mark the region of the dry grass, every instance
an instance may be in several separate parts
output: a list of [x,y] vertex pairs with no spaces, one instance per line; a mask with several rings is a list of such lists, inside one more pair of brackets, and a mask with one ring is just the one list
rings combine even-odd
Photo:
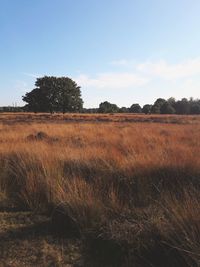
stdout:
[[[96,262],[90,265],[109,266],[200,266],[200,215],[199,197],[200,175],[200,118],[196,116],[172,116],[96,115],[82,115],[74,114],[70,115],[24,114],[2,114],[0,118],[0,182],[1,196],[9,199],[20,208],[27,209],[51,216],[55,228],[73,232],[83,239],[91,249],[90,253],[96,258]],[[63,262],[58,252],[56,257],[58,262]],[[106,262],[101,262],[104,257]],[[104,120],[111,122],[101,122]]]
[[74,122],[91,122],[95,123],[108,122],[147,122],[162,123],[185,124],[200,124],[200,116],[196,115],[161,115],[153,114],[147,115],[143,114],[125,113],[97,114],[88,114],[72,113],[60,114],[56,113],[52,114],[46,113],[0,113],[0,122],[4,124],[23,123],[28,124],[26,123],[31,123],[35,122],[40,123],[49,122],[53,123]]

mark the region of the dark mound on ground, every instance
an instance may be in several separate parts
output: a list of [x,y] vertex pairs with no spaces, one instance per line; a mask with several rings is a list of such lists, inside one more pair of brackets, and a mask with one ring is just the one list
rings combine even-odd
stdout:
[[41,131],[35,134],[28,135],[26,138],[27,141],[43,141],[54,142],[58,141],[58,138],[56,137],[51,137],[47,134],[44,132]]
[[52,214],[51,216],[52,228],[55,233],[64,235],[63,234],[69,237],[80,237],[80,231],[76,221],[75,220],[75,219],[68,215],[66,207],[64,204],[60,204],[54,209]]

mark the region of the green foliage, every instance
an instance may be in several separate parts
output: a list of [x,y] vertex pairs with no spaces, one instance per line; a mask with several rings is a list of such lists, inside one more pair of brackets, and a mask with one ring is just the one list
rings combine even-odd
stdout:
[[175,114],[176,111],[175,110],[171,104],[166,101],[161,107],[160,109],[160,113],[163,114]]
[[170,105],[174,107],[176,102],[176,101],[174,97],[170,97],[167,101]]
[[142,111],[142,112],[146,114],[150,114],[151,112],[152,105],[148,104],[147,104],[143,106]]
[[119,109],[117,105],[116,104],[112,104],[107,101],[100,103],[98,112],[101,113],[115,113],[119,112]]
[[60,111],[64,113],[67,112],[76,112],[81,111],[83,106],[83,102],[81,98],[81,94],[80,87],[76,83],[76,82],[71,79],[67,77],[53,77],[45,76],[37,79],[35,85],[37,87],[30,92],[26,93],[26,95],[22,97],[23,101],[27,102],[26,108],[28,111],[41,112],[51,112]]
[[119,110],[120,113],[128,113],[129,111],[130,110],[126,107],[121,107]]
[[142,111],[142,109],[140,105],[136,103],[137,104],[132,104],[130,108],[129,109],[131,113],[141,113]]
[[190,112],[190,107],[191,103],[185,98],[184,98],[181,100],[176,102],[175,107],[177,115],[178,114],[189,114]]
[[158,98],[154,103],[154,104],[151,109],[151,113],[158,114],[162,113],[161,112],[161,108],[162,106],[166,101],[166,100],[161,98]]
[[198,100],[198,103],[192,103],[190,113],[193,114],[200,114],[200,103]]

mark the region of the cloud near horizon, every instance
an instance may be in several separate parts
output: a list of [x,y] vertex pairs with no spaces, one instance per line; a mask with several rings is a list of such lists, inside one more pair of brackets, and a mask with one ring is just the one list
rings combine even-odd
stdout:
[[84,74],[79,75],[76,79],[76,80],[81,86],[98,88],[98,89],[102,88],[114,89],[112,88],[120,89],[138,86],[142,86],[148,83],[149,82],[148,78],[144,77],[140,77],[138,74],[134,73],[127,72],[119,73],[109,72],[111,73],[106,73],[98,74],[94,77],[89,76]]
[[174,80],[178,79],[191,77],[200,74],[200,57],[192,59],[189,59],[177,64],[170,64],[165,61],[166,60],[161,60],[157,62],[154,62],[148,61],[144,63],[138,64],[137,69],[138,71],[151,76],[152,78],[157,77],[162,78],[168,80]]
[[22,74],[29,77],[33,78],[37,78],[42,77],[42,75],[33,73],[29,73],[23,72],[20,74]]
[[124,68],[132,66],[132,70],[125,71],[121,72],[112,72],[98,73],[95,75],[91,75],[83,73],[74,79],[83,87],[91,87],[100,89],[102,88],[111,89],[115,88],[118,89],[142,87],[148,84],[152,81],[156,81],[156,79],[161,79],[169,81],[174,81],[183,80],[180,82],[184,82],[184,79],[191,79],[199,74],[200,74],[200,57],[196,57],[198,58],[189,59],[179,63],[175,64],[169,64],[166,60],[152,61],[147,61],[143,63],[138,63],[133,66],[133,61],[129,61],[125,59],[114,61],[113,60],[113,64],[117,66],[123,66]]

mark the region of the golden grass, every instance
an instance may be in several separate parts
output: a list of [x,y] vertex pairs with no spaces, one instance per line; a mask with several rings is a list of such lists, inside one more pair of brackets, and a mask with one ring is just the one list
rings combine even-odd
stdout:
[[37,122],[41,123],[48,122],[54,123],[73,122],[99,122],[97,123],[106,122],[147,122],[164,123],[187,124],[200,124],[200,116],[196,115],[163,115],[151,114],[147,115],[143,114],[125,113],[99,114],[92,114],[70,113],[62,114],[56,113],[52,114],[46,113],[0,113],[0,122],[5,124],[18,123],[30,123]]
[[[0,118],[0,190],[19,205],[33,210],[50,214],[61,206],[68,217],[76,226],[82,236],[92,240],[108,240],[129,252],[129,264],[136,263],[136,255],[157,266],[165,261],[162,256],[169,252],[168,262],[164,266],[177,266],[176,261],[183,266],[199,266],[200,262],[200,211],[198,198],[200,181],[200,120],[198,116],[172,116],[116,115],[99,115],[73,114],[69,115],[25,114],[2,114]],[[66,118],[76,120],[72,122],[65,122]],[[106,119],[111,122],[96,122]]]

